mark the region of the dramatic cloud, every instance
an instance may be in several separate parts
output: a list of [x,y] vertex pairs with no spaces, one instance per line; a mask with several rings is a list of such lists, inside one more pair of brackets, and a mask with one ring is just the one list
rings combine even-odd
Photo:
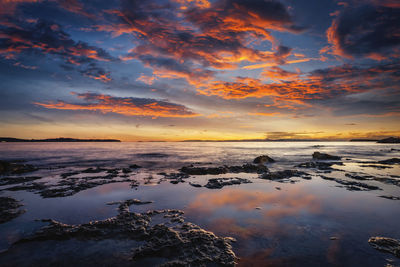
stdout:
[[295,109],[301,106],[310,106],[311,100],[316,100],[331,99],[343,95],[362,92],[376,89],[381,90],[390,88],[396,90],[400,89],[399,83],[400,81],[399,63],[389,63],[387,64],[382,64],[367,68],[362,68],[346,65],[325,69],[316,70],[306,74],[290,72],[284,70],[277,67],[264,71],[264,75],[275,82],[269,83],[265,83],[258,79],[237,77],[235,82],[229,82],[217,81],[210,84],[207,88],[197,90],[200,94],[217,96],[227,99],[236,99],[269,97],[273,99],[275,104],[268,106],[281,107],[285,107],[289,109]]
[[[236,69],[241,62],[274,62],[274,64],[283,63],[291,53],[291,48],[279,45],[271,34],[270,30],[299,33],[301,29],[294,22],[286,7],[282,3],[273,0],[265,1],[220,0],[211,2],[205,1],[172,1],[167,3],[160,1],[130,1],[124,0],[120,11],[113,12],[121,18],[121,22],[113,25],[97,25],[95,30],[111,32],[113,36],[119,36],[126,33],[134,34],[140,43],[121,59],[128,60],[136,59],[141,61],[147,66],[153,68],[155,77],[166,77],[185,78],[193,85],[209,79],[216,73],[208,68],[218,69]],[[255,49],[251,41],[260,43],[265,40],[272,44],[272,51]]]
[[71,39],[70,35],[63,31],[60,25],[43,20],[28,22],[14,20],[12,24],[0,25],[0,55],[6,58],[15,58],[23,52],[29,52],[33,53],[37,52],[59,56],[68,64],[82,67],[82,72],[86,76],[103,81],[110,81],[109,74],[100,67],[95,64],[96,61],[111,61],[116,59],[103,49],[89,45],[82,41],[77,42]]
[[145,98],[121,97],[113,97],[108,95],[104,95],[92,93],[87,93],[85,94],[76,94],[78,98],[82,99],[87,103],[79,104],[75,104],[67,103],[62,101],[46,103],[34,103],[37,105],[50,109],[71,110],[75,110],[98,111],[102,113],[112,113],[121,114],[127,116],[150,116],[155,118],[158,117],[177,117],[182,118],[200,116],[182,105],[176,104],[165,101]]
[[400,5],[392,1],[361,1],[356,3],[351,3],[344,8],[333,21],[331,26],[327,31],[327,37],[333,54],[349,58],[358,57],[367,57],[378,60],[386,59],[392,57],[399,57],[400,55],[400,19]]

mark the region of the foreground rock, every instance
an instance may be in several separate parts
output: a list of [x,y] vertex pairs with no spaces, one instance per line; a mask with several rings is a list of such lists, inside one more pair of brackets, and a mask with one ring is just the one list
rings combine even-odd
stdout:
[[323,176],[321,175],[320,177],[325,180],[326,180],[334,181],[342,186],[337,186],[339,187],[343,187],[350,191],[367,191],[378,190],[382,190],[382,189],[376,186],[367,184],[365,183],[357,182],[353,181],[349,181],[337,178]]
[[396,164],[400,164],[400,159],[398,158],[392,158],[390,159],[379,161],[376,163],[383,164],[392,165]]
[[264,155],[256,157],[253,161],[253,163],[258,164],[271,163],[275,162],[275,160],[266,155]]
[[204,187],[211,189],[220,189],[224,187],[225,186],[233,185],[237,185],[245,183],[252,183],[250,180],[241,178],[216,178],[212,179],[209,179],[207,184]]
[[295,177],[299,177],[305,179],[311,179],[311,177],[306,173],[301,171],[295,170],[282,170],[284,171],[268,172],[263,174],[260,178],[263,179],[274,180],[283,181],[290,178]]
[[18,201],[10,197],[0,197],[0,223],[4,223],[9,221],[17,217],[25,212],[25,210],[19,209],[23,205]]
[[269,170],[268,169],[267,167],[263,165],[245,164],[241,166],[231,166],[209,167],[195,167],[192,165],[183,167],[179,170],[183,173],[190,175],[216,175],[230,173],[263,173]]
[[369,244],[377,250],[385,252],[390,253],[400,258],[400,241],[396,239],[384,237],[371,237],[368,241]]
[[398,137],[391,137],[383,139],[382,139],[376,142],[379,143],[400,143],[400,138]]
[[333,165],[343,165],[343,163],[341,162],[319,162],[312,161],[308,162],[302,163],[296,166],[296,167],[305,168],[314,168],[320,170],[327,171],[325,172],[330,172],[334,170],[336,171],[340,171],[337,169],[332,168]]
[[321,160],[340,160],[341,158],[342,157],[330,155],[325,153],[315,152],[314,152],[312,156],[314,158],[312,159]]
[[[52,220],[42,220],[49,223],[49,224],[31,236],[17,242],[13,247],[23,243],[39,241],[56,240],[60,241],[73,239],[83,241],[95,240],[97,243],[101,240],[128,240],[140,241],[140,246],[132,248],[127,256],[132,265],[141,260],[149,258],[158,258],[162,260],[161,266],[234,266],[237,259],[232,249],[231,243],[234,239],[225,237],[219,237],[214,234],[203,229],[196,225],[189,222],[185,222],[183,216],[183,211],[177,210],[153,210],[143,213],[135,213],[129,211],[129,205],[130,201],[124,201],[117,216],[101,221],[93,221],[86,224],[72,225],[65,224]],[[52,264],[62,263],[62,258],[52,259]],[[152,224],[151,222],[153,217],[157,217],[157,223],[162,219],[162,223]]]
[[24,164],[13,162],[6,161],[0,160],[0,174],[19,174],[36,171],[38,169],[32,165],[28,164]]

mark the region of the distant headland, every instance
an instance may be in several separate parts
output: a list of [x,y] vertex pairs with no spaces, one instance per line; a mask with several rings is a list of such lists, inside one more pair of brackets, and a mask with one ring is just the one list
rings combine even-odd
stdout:
[[121,142],[120,140],[114,139],[85,139],[67,138],[62,137],[58,138],[40,139],[23,139],[7,137],[0,137],[0,142]]

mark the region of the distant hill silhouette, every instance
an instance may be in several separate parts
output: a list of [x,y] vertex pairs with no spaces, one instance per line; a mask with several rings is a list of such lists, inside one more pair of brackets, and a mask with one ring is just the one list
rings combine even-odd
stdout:
[[60,138],[40,139],[23,139],[7,137],[0,137],[0,142],[121,142],[120,140],[114,139],[84,139],[68,138],[60,137]]

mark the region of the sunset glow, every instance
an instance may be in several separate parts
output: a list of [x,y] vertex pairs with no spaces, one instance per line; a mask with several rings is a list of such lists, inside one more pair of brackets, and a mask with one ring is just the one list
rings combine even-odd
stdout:
[[113,138],[125,141],[235,140],[250,139],[312,139],[345,140],[356,138],[380,138],[400,135],[400,6],[396,1],[386,0],[349,1],[241,0],[220,0],[90,1],[0,0],[0,30],[1,106],[0,135],[21,138],[48,138],[61,136],[79,138]]

